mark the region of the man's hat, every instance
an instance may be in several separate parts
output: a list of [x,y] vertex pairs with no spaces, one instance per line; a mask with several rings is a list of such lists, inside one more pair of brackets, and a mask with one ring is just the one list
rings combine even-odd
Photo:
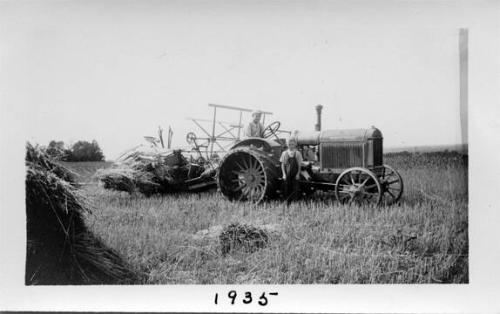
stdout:
[[251,114],[252,116],[252,117],[256,115],[262,115],[262,111],[258,110],[254,110],[254,112],[253,110]]

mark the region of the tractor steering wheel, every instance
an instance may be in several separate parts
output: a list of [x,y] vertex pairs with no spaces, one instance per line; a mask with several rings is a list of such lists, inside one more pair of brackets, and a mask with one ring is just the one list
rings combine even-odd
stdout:
[[195,133],[193,132],[188,132],[186,136],[186,140],[188,144],[193,144],[193,142],[196,146],[196,140],[197,138]]
[[263,138],[268,138],[272,136],[273,135],[277,138],[276,132],[278,131],[281,125],[279,121],[274,121],[264,128],[263,132],[262,133]]

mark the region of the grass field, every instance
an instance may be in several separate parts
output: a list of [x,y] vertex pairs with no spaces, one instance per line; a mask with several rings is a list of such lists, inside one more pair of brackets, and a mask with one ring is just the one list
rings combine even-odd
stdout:
[[[257,206],[226,201],[216,192],[147,197],[105,190],[95,184],[84,185],[84,191],[94,205],[93,214],[86,217],[88,226],[108,245],[116,250],[135,268],[145,274],[142,284],[302,284],[325,283],[468,283],[468,208],[467,159],[455,153],[434,153],[430,154],[388,154],[384,161],[399,171],[405,181],[405,191],[401,204],[388,207],[362,207],[341,205],[328,195],[294,203],[287,209],[281,202],[269,202]],[[241,250],[222,256],[218,236],[221,228],[233,222],[244,223],[272,231],[268,246],[252,253]],[[80,180],[92,183],[91,176],[96,169],[109,166],[109,163],[89,164],[74,163],[66,165],[81,174]]]

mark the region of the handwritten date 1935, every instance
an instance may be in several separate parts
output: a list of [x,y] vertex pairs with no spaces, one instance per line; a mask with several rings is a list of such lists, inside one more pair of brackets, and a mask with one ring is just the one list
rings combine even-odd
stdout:
[[[269,301],[269,296],[277,296],[279,292],[271,292],[266,295],[266,292],[262,292],[259,297],[254,299],[251,292],[247,291],[243,293],[243,296],[238,296],[238,294],[236,290],[232,290],[227,293],[227,296],[231,305],[235,305],[238,301],[240,301],[244,304],[250,304],[255,301],[256,302],[261,306],[265,306],[268,305]],[[216,292],[214,301],[217,306],[219,303],[219,293],[217,293]]]

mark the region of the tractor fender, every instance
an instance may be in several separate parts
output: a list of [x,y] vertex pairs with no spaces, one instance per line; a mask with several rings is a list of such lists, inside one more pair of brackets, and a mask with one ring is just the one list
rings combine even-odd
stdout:
[[230,149],[233,149],[243,147],[249,147],[253,146],[257,148],[262,149],[267,152],[271,152],[274,147],[282,148],[281,147],[281,145],[272,140],[266,139],[264,138],[255,137],[251,138],[247,138],[240,141],[233,145]]

